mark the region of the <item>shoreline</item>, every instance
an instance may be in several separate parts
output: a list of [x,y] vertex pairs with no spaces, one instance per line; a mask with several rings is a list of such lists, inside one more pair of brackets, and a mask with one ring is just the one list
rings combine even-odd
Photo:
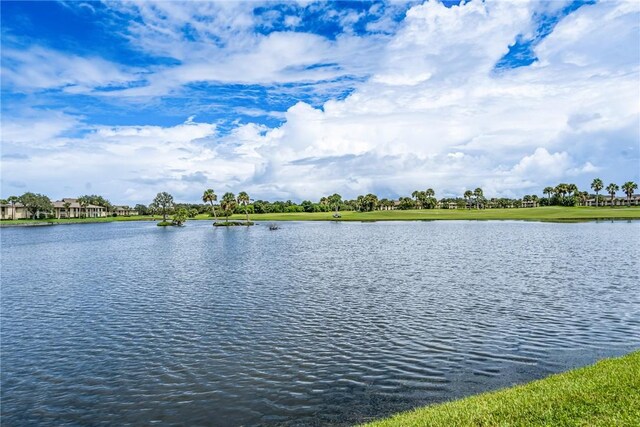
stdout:
[[485,425],[518,425],[537,426],[560,425],[637,425],[640,421],[640,376],[636,375],[640,367],[640,351],[637,350],[621,357],[603,359],[593,364],[546,377],[542,379],[443,403],[425,406],[366,423],[360,427],[423,426]]
[[[455,221],[496,221],[505,220],[564,223],[570,222],[617,221],[640,220],[640,207],[547,207],[508,209],[460,210],[435,209],[431,210],[398,210],[365,212],[343,211],[340,218],[333,218],[333,212],[252,214],[249,220],[257,222],[296,221],[357,222],[400,221],[438,221],[442,220]],[[158,222],[163,219],[149,216],[137,217],[109,217],[80,219],[0,220],[0,228],[56,225],[104,223],[138,221]],[[214,218],[206,214],[200,214],[187,221],[214,221]],[[246,217],[240,213],[229,217],[229,221],[244,221]]]

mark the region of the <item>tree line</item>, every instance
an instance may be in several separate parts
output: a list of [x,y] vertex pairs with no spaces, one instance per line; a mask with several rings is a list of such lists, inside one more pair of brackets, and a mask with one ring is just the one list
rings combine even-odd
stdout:
[[[371,193],[358,196],[354,199],[345,199],[337,193],[320,198],[317,202],[307,200],[297,203],[290,200],[282,201],[252,200],[244,190],[236,195],[231,192],[224,193],[218,203],[218,196],[213,189],[206,189],[201,197],[202,203],[176,203],[168,192],[160,192],[149,205],[137,204],[132,208],[140,215],[162,215],[165,222],[170,214],[175,222],[176,219],[183,221],[199,214],[209,214],[217,220],[219,216],[227,220],[233,214],[244,214],[249,222],[249,214],[276,213],[332,212],[337,216],[339,211],[352,211],[367,212],[376,210],[407,209],[455,209],[518,208],[524,206],[585,206],[589,200],[594,199],[596,206],[602,206],[606,201],[606,196],[600,194],[604,189],[612,204],[617,194],[621,189],[626,196],[627,205],[631,205],[631,198],[639,185],[632,181],[628,181],[619,186],[615,183],[610,183],[605,187],[601,178],[595,178],[589,187],[595,194],[580,190],[575,184],[561,183],[554,187],[550,186],[544,188],[542,197],[535,195],[526,195],[519,199],[505,198],[486,198],[482,189],[467,190],[459,197],[437,199],[434,189],[416,190],[409,196],[399,197],[398,201],[385,198],[379,199],[377,195]],[[47,195],[27,192],[20,196],[11,196],[6,199],[0,199],[0,203],[14,205],[21,203],[33,219],[38,215],[50,216],[53,212],[53,204]],[[88,216],[86,212],[88,205],[94,205],[104,207],[109,215],[116,215],[116,207],[107,199],[99,195],[82,195],[76,199],[85,212],[81,216]],[[66,202],[64,206],[69,211],[70,203]],[[130,209],[128,205],[123,209]]]

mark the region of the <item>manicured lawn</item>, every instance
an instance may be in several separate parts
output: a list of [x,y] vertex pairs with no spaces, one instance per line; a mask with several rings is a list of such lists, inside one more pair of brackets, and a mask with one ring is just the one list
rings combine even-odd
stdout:
[[409,426],[625,426],[640,426],[640,352],[635,352],[623,357],[600,361],[594,365],[545,378],[541,380],[495,392],[487,393],[447,403],[421,408],[368,424],[368,427]]
[[[441,209],[425,210],[403,210],[364,212],[354,212],[350,211],[340,212],[342,221],[427,220],[508,220],[571,221],[603,219],[640,219],[640,207],[619,207],[613,208],[605,207],[601,208],[589,207],[557,207],[522,208],[518,209],[452,210]],[[314,220],[318,221],[325,220],[333,220],[332,212],[325,213],[294,213],[272,214],[255,214],[250,216],[252,221],[282,221],[293,220],[297,221]],[[232,219],[243,219],[243,215],[234,215]]]

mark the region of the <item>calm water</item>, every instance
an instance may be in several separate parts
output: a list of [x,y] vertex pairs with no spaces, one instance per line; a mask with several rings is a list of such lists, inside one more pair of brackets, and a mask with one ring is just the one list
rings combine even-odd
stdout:
[[3,425],[217,425],[307,425],[348,424],[427,404],[526,381],[640,348],[640,223],[414,222],[382,223],[283,223],[281,230],[269,231],[265,224],[250,228],[214,229],[208,222],[189,222],[185,228],[162,229],[149,222],[1,229],[1,413]]

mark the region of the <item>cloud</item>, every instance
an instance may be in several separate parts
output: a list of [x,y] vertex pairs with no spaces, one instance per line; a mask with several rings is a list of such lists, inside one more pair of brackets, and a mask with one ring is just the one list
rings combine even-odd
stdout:
[[82,117],[69,115],[59,111],[52,111],[50,110],[40,111],[32,109],[26,110],[14,111],[10,118],[4,117],[0,131],[0,136],[3,146],[3,151],[8,147],[14,145],[26,145],[41,146],[45,145],[51,147],[51,142],[57,137],[67,132],[74,130],[81,126]]
[[104,87],[127,84],[138,79],[134,73],[126,68],[98,57],[82,57],[36,46],[25,49],[3,47],[2,58],[2,75],[3,86],[8,86],[17,91],[28,91],[52,89],[62,89],[69,93],[87,93],[99,87]]
[[199,171],[191,174],[186,174],[181,176],[181,180],[188,182],[204,184],[208,181],[207,177],[203,172]]
[[[543,186],[571,181],[586,189],[595,172],[608,181],[638,180],[640,103],[638,79],[640,75],[637,42],[640,5],[634,2],[607,2],[583,6],[563,19],[534,49],[539,60],[531,65],[495,72],[495,66],[519,37],[535,31],[542,3],[534,2],[473,1],[449,8],[435,1],[411,7],[403,20],[388,24],[394,31],[371,35],[354,35],[358,16],[335,15],[350,31],[334,37],[279,29],[266,34],[256,33],[257,18],[246,5],[231,3],[119,3],[111,6],[140,16],[127,30],[132,44],[147,52],[172,56],[179,64],[151,69],[144,86],[108,92],[115,97],[172,95],[200,81],[251,84],[289,91],[290,99],[298,100],[306,83],[331,97],[330,86],[351,87],[348,95],[317,102],[292,102],[284,113],[268,114],[266,109],[248,107],[231,109],[234,122],[222,132],[215,119],[195,121],[195,116],[180,124],[105,126],[59,112],[46,112],[42,118],[17,111],[10,120],[3,116],[3,150],[29,159],[2,158],[2,176],[19,176],[32,187],[45,184],[56,191],[78,178],[91,180],[94,189],[119,202],[149,202],[158,191],[170,191],[180,200],[198,201],[205,183],[220,192],[247,190],[254,198],[313,199],[336,191],[349,198],[372,191],[389,198],[432,186],[440,196],[461,194],[465,189],[483,187],[487,196],[510,196],[542,191]],[[265,114],[279,119],[276,125],[236,120],[238,115],[264,118]],[[113,81],[120,77],[102,77],[67,83],[80,86]],[[196,92],[196,96],[215,98],[215,92]],[[185,25],[193,25],[187,38]],[[184,116],[193,114],[187,107]]]
[[565,152],[550,153],[544,148],[538,148],[532,155],[526,156],[511,169],[510,173],[514,174],[520,177],[526,177],[528,178],[544,176],[549,179],[556,179],[563,176],[566,172],[571,162],[570,156]]

